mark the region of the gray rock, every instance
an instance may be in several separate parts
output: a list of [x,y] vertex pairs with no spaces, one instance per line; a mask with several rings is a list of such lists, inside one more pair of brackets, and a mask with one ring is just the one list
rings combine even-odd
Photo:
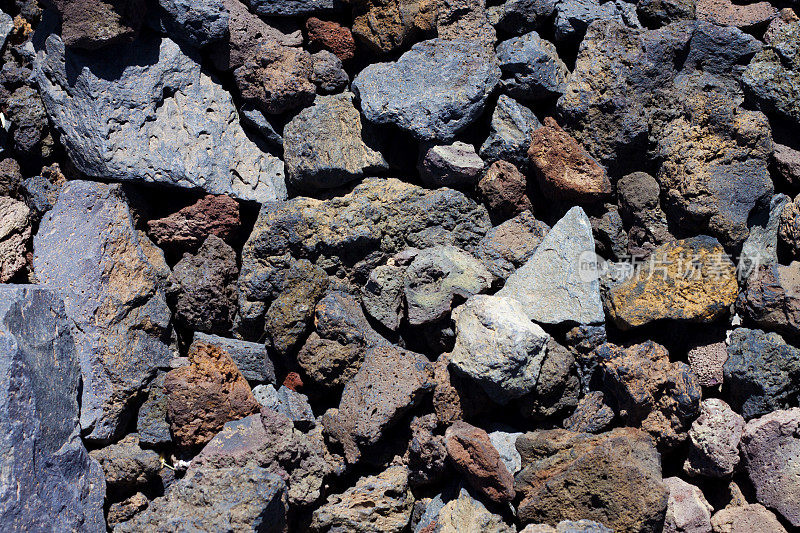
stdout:
[[260,405],[282,414],[288,418],[294,423],[296,427],[304,431],[308,430],[316,425],[316,419],[306,396],[290,389],[283,385],[276,391],[272,385],[259,385],[253,389],[253,394]]
[[623,0],[612,0],[601,4],[600,0],[559,0],[556,5],[555,36],[557,41],[566,41],[579,42],[583,36],[588,26],[595,20],[604,20],[613,21],[634,28],[641,28],[636,11],[636,6]]
[[800,526],[800,451],[800,407],[786,410],[775,411],[748,423],[743,434],[741,446],[744,466],[755,489],[758,502],[778,512],[795,528]]
[[388,164],[375,145],[376,134],[369,125],[362,127],[361,115],[353,104],[353,96],[350,92],[337,95],[321,96],[315,100],[314,105],[303,110],[288,123],[284,130],[284,152],[288,182],[297,189],[308,191],[337,187],[373,172],[388,169]]
[[506,0],[499,9],[496,15],[496,27],[513,34],[518,35],[537,29],[551,17],[556,8],[557,0]]
[[800,350],[786,343],[778,333],[766,333],[761,330],[738,328],[731,335],[728,350],[728,358],[723,367],[724,376],[723,391],[729,404],[747,420],[760,416],[779,409],[785,409],[793,405],[800,390]]
[[118,442],[97,450],[93,450],[90,454],[102,467],[105,477],[107,489],[111,500],[120,499],[120,496],[127,496],[144,487],[157,476],[162,466],[159,454],[152,450],[144,450],[140,448],[138,435],[130,434]]
[[365,313],[370,317],[392,331],[397,331],[405,315],[404,304],[404,291],[405,269],[394,265],[383,265],[375,268],[370,274],[368,281],[363,287],[361,293],[361,300]]
[[[436,15],[436,32],[439,38],[450,40],[465,40],[481,44],[488,52],[492,53],[497,39],[495,28],[490,23],[486,6],[487,0],[437,0],[434,8]],[[422,8],[426,7],[424,2],[419,2]]]
[[414,251],[413,259],[405,270],[404,291],[409,325],[416,326],[434,323],[447,317],[454,306],[475,294],[487,291],[491,286],[493,277],[481,262],[471,255],[452,246],[438,246],[419,251]]
[[180,39],[196,47],[201,47],[220,41],[228,37],[229,19],[229,13],[223,0],[159,0],[159,4],[163,12],[162,23],[171,35],[175,35]]
[[12,17],[1,10],[0,11],[0,49],[1,51],[4,47],[8,37],[13,29],[14,25]]
[[512,475],[516,474],[521,468],[521,457],[515,445],[517,437],[523,433],[512,433],[501,431],[495,431],[488,434],[493,445],[500,455],[502,461]]
[[482,260],[492,274],[506,280],[515,270],[523,265],[531,257],[550,229],[545,223],[536,219],[530,211],[524,211],[515,217],[491,229],[479,245],[475,253],[478,258]]
[[166,418],[167,414],[167,398],[164,391],[164,377],[166,372],[160,371],[155,379],[150,382],[146,399],[139,409],[136,430],[142,445],[153,447],[168,444],[172,442],[170,426]]
[[264,140],[272,146],[281,149],[283,148],[283,139],[282,135],[278,133],[262,111],[244,103],[239,109],[242,124],[257,131]]
[[740,279],[746,279],[760,265],[773,264],[778,262],[777,249],[779,225],[782,211],[792,200],[784,194],[776,194],[771,200],[768,212],[757,213],[759,215],[750,227],[750,233],[743,245],[739,260],[738,273]]
[[528,261],[510,276],[498,295],[513,298],[520,302],[531,320],[546,324],[574,323],[581,324],[592,324],[604,322],[605,316],[600,298],[599,281],[593,276],[587,276],[584,267],[596,266],[595,246],[590,221],[581,207],[573,207],[549,232]]
[[566,79],[569,72],[566,66],[560,58],[554,45],[543,39],[534,31],[521,36],[512,38],[497,45],[497,55],[503,75],[502,86],[510,96],[523,101],[539,100],[558,96],[564,92]]
[[599,391],[590,391],[581,398],[574,412],[563,421],[563,427],[568,430],[577,432],[588,433],[599,433],[608,429],[613,421],[615,416],[614,410],[607,404],[603,393]]
[[711,529],[711,515],[713,508],[707,501],[699,488],[686,482],[678,477],[670,477],[663,480],[669,491],[669,497],[664,528],[664,533],[709,533]]
[[700,416],[693,422],[689,432],[690,445],[688,457],[684,465],[684,470],[691,475],[699,475],[717,478],[723,478],[731,475],[739,462],[739,444],[745,425],[744,419],[736,413],[723,401],[716,398],[710,398],[703,401],[700,406]]
[[177,44],[166,38],[144,37],[135,43],[96,53],[65,52],[64,44],[57,35],[50,35],[36,57],[36,77],[49,118],[61,134],[61,140],[77,169],[88,177],[158,183],[201,189],[214,194],[227,194],[242,199],[262,202],[286,198],[283,163],[278,159],[261,151],[244,133],[230,95],[222,87],[201,71],[200,60],[183,53]]
[[291,17],[327,13],[333,11],[340,10],[343,5],[342,0],[244,0],[254,12],[262,16]]
[[536,386],[531,393],[518,401],[519,409],[522,415],[536,421],[551,420],[555,421],[563,419],[565,415],[575,409],[578,405],[581,391],[579,374],[573,352],[551,338],[547,342],[547,353],[541,366]]
[[527,152],[530,145],[532,132],[542,125],[531,110],[505,95],[500,95],[492,116],[489,135],[481,147],[479,153],[488,163],[503,159],[523,169],[528,164]]
[[472,190],[475,186],[484,168],[484,162],[478,155],[472,145],[458,141],[450,145],[434,146],[424,151],[418,167],[423,184],[432,188],[449,187]]
[[124,430],[137,398],[155,376],[157,369],[167,367],[171,356],[168,345],[171,315],[157,269],[150,262],[141,245],[121,186],[71,180],[63,189],[54,208],[46,214],[34,239],[34,270],[39,282],[62,292],[66,313],[75,326],[74,335],[83,377],[81,408],[81,426],[85,438],[97,441],[108,441]]
[[379,124],[393,124],[411,133],[419,140],[451,142],[456,134],[475,121],[483,111],[487,97],[500,80],[500,69],[495,60],[480,43],[471,41],[434,39],[416,44],[395,63],[379,63],[368,66],[353,81],[352,88],[361,101],[362,111],[369,121]]
[[442,494],[438,495],[428,503],[424,514],[414,531],[416,533],[481,533],[485,532],[500,533],[512,533],[516,531],[514,527],[507,525],[500,516],[489,511],[481,501],[473,497],[467,489],[461,487],[456,495],[444,499]]
[[347,72],[344,70],[342,61],[334,54],[326,50],[322,50],[312,55],[313,65],[313,76],[312,80],[317,86],[321,93],[326,94],[339,92],[345,89],[350,81]]
[[218,347],[226,352],[236,364],[241,373],[248,381],[260,383],[276,383],[276,377],[273,363],[268,354],[265,344],[245,341],[239,339],[225,338],[200,332],[195,332],[193,340],[193,344],[200,342]]
[[278,476],[259,466],[225,468],[205,468],[192,470],[182,479],[171,486],[165,495],[152,501],[146,510],[139,513],[131,520],[118,525],[115,531],[126,533],[161,530],[170,531],[262,531],[268,533],[280,533],[286,527],[285,506],[286,483]]
[[79,436],[79,393],[81,385],[80,365],[62,299],[52,291],[32,286],[2,285],[0,289],[0,396],[2,403],[0,421],[0,466],[3,472],[0,488],[3,497],[0,506],[0,522],[7,531],[71,531],[104,532],[103,503],[106,489],[102,469],[88,454]]
[[524,309],[515,299],[501,297],[478,295],[469,299],[466,304],[457,308],[453,314],[456,327],[456,340],[451,359],[453,367],[479,384],[494,401],[504,404],[532,391],[536,384],[546,352],[548,334],[528,319]]

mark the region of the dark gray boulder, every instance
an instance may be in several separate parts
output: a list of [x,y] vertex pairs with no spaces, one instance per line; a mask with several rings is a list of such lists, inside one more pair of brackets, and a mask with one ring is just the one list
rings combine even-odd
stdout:
[[569,72],[566,66],[560,58],[554,45],[548,41],[543,39],[535,32],[531,32],[524,35],[510,39],[501,43],[497,47],[497,55],[504,78],[501,84],[507,93],[514,98],[525,101],[538,100],[558,96],[563,93],[567,76]]

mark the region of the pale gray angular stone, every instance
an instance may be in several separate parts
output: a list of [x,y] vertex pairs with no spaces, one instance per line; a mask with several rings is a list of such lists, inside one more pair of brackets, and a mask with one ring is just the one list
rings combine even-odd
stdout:
[[688,433],[690,441],[690,445],[688,457],[684,465],[684,470],[691,475],[699,475],[718,478],[723,478],[731,475],[739,462],[739,444],[745,425],[744,417],[734,412],[722,399],[710,398],[703,401],[700,406],[700,415],[693,423]]
[[605,317],[600,297],[599,280],[592,276],[587,276],[583,269],[596,261],[594,239],[589,219],[581,207],[573,207],[548,233],[529,260],[509,277],[504,287],[497,294],[501,296],[514,298],[520,302],[531,320],[546,324],[576,323],[581,324],[603,323]]
[[490,133],[478,152],[488,162],[493,162],[499,160],[505,160],[521,168],[527,167],[528,163],[527,151],[530,146],[532,132],[541,126],[541,124],[533,111],[506,95],[501,95],[493,112],[490,127]]
[[664,533],[711,533],[711,513],[714,509],[708,502],[699,488],[677,477],[664,478],[664,483],[669,490],[669,496],[664,528]]
[[471,190],[476,186],[484,168],[484,162],[478,155],[472,145],[458,141],[450,145],[434,146],[425,151],[418,167],[423,184],[431,188],[448,187]]
[[451,142],[456,134],[475,121],[483,112],[487,98],[500,79],[500,70],[496,60],[478,41],[433,39],[416,44],[395,63],[379,63],[368,66],[353,81],[352,88],[361,101],[362,111],[367,119],[378,124],[392,124],[413,134],[418,140]]
[[536,384],[546,352],[549,335],[540,327],[529,320],[522,305],[514,299],[494,296],[480,295],[473,297],[453,312],[456,331],[456,339],[450,362],[455,369],[478,383],[494,401],[504,404],[532,391]]
[[751,226],[749,235],[743,245],[738,266],[738,274],[741,279],[745,279],[760,265],[773,264],[778,262],[777,250],[778,230],[782,211],[792,200],[784,194],[776,194],[771,200],[768,212],[759,213],[755,221]]
[[489,434],[489,438],[494,446],[500,454],[501,459],[512,475],[516,474],[521,468],[521,457],[516,447],[516,439],[523,433],[517,432],[494,431]]
[[283,16],[292,17],[326,13],[341,9],[344,4],[343,0],[244,0],[255,13],[264,16],[275,16],[279,17]]
[[286,198],[283,163],[277,158],[260,150],[245,134],[230,95],[214,80],[202,72],[199,58],[184,54],[176,43],[167,38],[143,37],[134,43],[99,52],[66,51],[60,36],[51,34],[37,53],[35,63],[36,79],[50,120],[61,133],[61,140],[78,170],[89,177],[127,181],[149,182],[201,189],[213,194],[227,194],[242,199],[262,202]]
[[1,10],[0,11],[0,51],[4,47],[8,37],[13,29],[13,18]]
[[609,20],[635,28],[641,28],[636,11],[636,5],[622,0],[613,0],[603,3],[599,0],[559,0],[556,6],[555,35],[557,41],[580,41],[589,25],[596,20]]
[[313,412],[306,395],[302,394],[290,389],[285,386],[281,386],[277,391],[273,385],[259,385],[253,389],[253,394],[261,406],[271,409],[284,415],[292,421],[297,428],[306,431],[316,425],[316,420]]

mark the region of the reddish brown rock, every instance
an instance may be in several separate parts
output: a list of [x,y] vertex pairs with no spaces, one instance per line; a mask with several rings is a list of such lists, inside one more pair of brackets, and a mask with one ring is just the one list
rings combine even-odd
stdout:
[[355,42],[352,33],[349,28],[342,26],[335,22],[321,20],[315,17],[310,17],[306,23],[306,29],[309,43],[311,47],[329,50],[344,62],[354,57],[356,50]]
[[291,390],[296,391],[302,387],[303,387],[303,382],[301,378],[297,372],[289,372],[284,380],[283,385]]
[[223,195],[207,195],[196,202],[167,217],[148,221],[149,235],[160,246],[170,246],[182,249],[187,249],[196,247],[203,243],[209,235],[215,235],[228,242],[235,237],[241,226],[239,207],[238,203],[230,197]]
[[259,405],[252,393],[249,385],[228,354],[217,347],[202,343],[196,343],[189,354],[190,365],[169,371],[165,376],[164,388],[167,399],[167,416],[174,439],[179,446],[186,448],[194,448],[206,444],[221,430],[226,422],[240,419],[259,411]]
[[582,144],[562,129],[553,118],[549,117],[544,120],[544,125],[534,131],[528,155],[543,193],[548,199],[582,203],[591,203],[599,200],[611,193],[611,186],[604,168],[590,156]]
[[146,1],[140,0],[50,0],[61,16],[61,33],[64,43],[68,46],[89,49],[95,49],[113,44],[132,41],[136,36],[146,13]]
[[485,431],[462,421],[457,421],[445,432],[445,442],[447,451],[450,458],[472,487],[481,492],[490,499],[499,502],[511,501],[514,497],[514,480]]
[[485,200],[489,211],[496,217],[503,220],[513,217],[522,212],[531,209],[532,205],[527,193],[527,178],[511,163],[500,160],[492,164],[478,184],[478,190]]
[[696,0],[696,19],[714,23],[721,26],[733,26],[741,28],[748,28],[766,23],[777,15],[778,10],[767,2],[761,2],[744,5],[734,3],[730,0]]

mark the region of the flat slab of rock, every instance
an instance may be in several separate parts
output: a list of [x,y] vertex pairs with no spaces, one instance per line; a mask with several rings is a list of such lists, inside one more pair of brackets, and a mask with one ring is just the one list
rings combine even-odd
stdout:
[[275,16],[279,17],[284,16],[290,17],[314,14],[319,14],[339,9],[343,6],[342,0],[244,0],[255,13],[264,16]]
[[736,268],[716,238],[701,236],[665,244],[655,249],[651,255],[652,260],[646,260],[632,277],[610,288],[605,300],[607,311],[619,328],[628,329],[664,319],[707,323],[715,320],[729,309],[736,299],[738,292]]
[[72,180],[63,188],[53,209],[47,213],[34,240],[34,270],[39,282],[62,292],[67,315],[75,325],[74,335],[83,376],[83,390],[81,404],[81,426],[85,438],[102,441],[111,439],[125,428],[134,400],[155,376],[157,369],[168,367],[171,352],[168,346],[171,312],[167,306],[165,293],[158,270],[149,260],[133,224],[122,186]]
[[449,142],[462,130],[477,119],[483,111],[488,96],[500,80],[500,70],[495,58],[480,43],[475,41],[434,39],[416,44],[395,63],[379,63],[368,66],[353,80],[353,90],[361,100],[362,111],[369,121],[379,124],[392,124],[412,134],[419,140]]
[[596,268],[595,243],[589,219],[581,207],[574,207],[554,226],[541,242],[534,253],[526,263],[512,274],[497,295],[514,298],[522,304],[531,321],[547,324],[575,323],[580,324],[591,324],[602,323],[605,318],[600,297],[599,282],[596,276],[587,278],[582,271],[583,263],[587,261]]
[[105,484],[102,468],[88,454],[79,436],[79,395],[81,384],[81,368],[62,299],[53,291],[33,286],[1,285],[0,293],[0,431],[4,437],[0,441],[0,467],[4,472],[0,487],[3,497],[0,503],[0,523],[8,531],[47,530],[102,532],[106,530],[103,508]]
[[63,41],[56,35],[50,35],[36,58],[36,77],[49,118],[61,132],[61,140],[76,167],[88,177],[156,183],[199,189],[215,194],[228,194],[237,198],[262,202],[286,198],[283,163],[275,157],[261,151],[244,133],[230,95],[202,71],[198,60],[183,53],[178,45],[167,38],[144,37],[135,43],[92,54],[66,51]]

